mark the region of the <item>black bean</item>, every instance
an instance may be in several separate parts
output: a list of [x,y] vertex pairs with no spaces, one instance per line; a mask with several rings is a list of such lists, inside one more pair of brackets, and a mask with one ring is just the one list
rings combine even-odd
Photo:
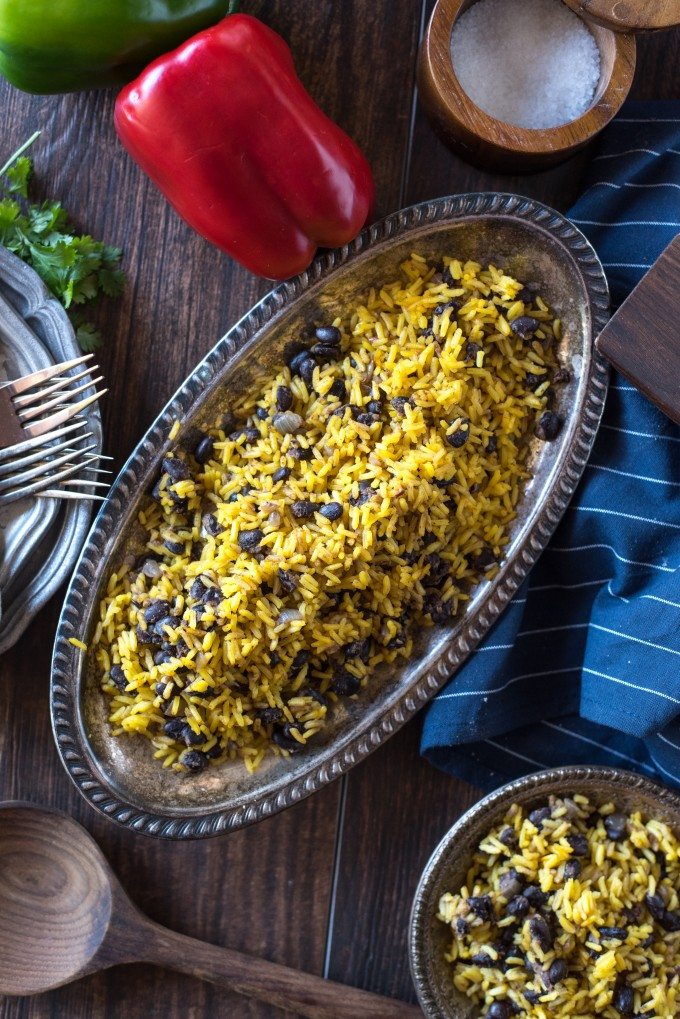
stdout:
[[525,882],[515,868],[511,868],[501,875],[498,882],[498,889],[500,894],[505,898],[509,900],[520,893]]
[[499,835],[499,840],[506,846],[511,846],[516,844],[517,840],[517,835],[513,827],[508,826],[501,831]]
[[548,895],[541,890],[537,885],[527,885],[523,892],[524,897],[528,900],[531,906],[537,909],[540,908],[546,904],[548,900]]
[[548,970],[548,979],[551,984],[555,984],[563,980],[568,975],[568,965],[564,959],[558,957],[551,965]]
[[209,604],[217,604],[223,600],[223,595],[219,587],[213,586],[212,587],[206,588],[202,597],[202,602]]
[[292,731],[294,730],[301,734],[300,726],[289,723],[285,723],[279,728],[275,729],[272,736],[272,741],[282,749],[286,750],[290,753],[297,753],[303,749],[303,745],[292,735]]
[[406,644],[407,638],[403,632],[403,631],[395,635],[387,644],[387,649],[392,650],[403,648]]
[[410,398],[400,397],[396,397],[390,400],[390,406],[403,416],[405,416],[406,411],[405,409],[407,405],[412,406]]
[[470,436],[469,424],[469,420],[464,420],[459,425],[455,432],[446,436],[448,443],[455,448],[461,448],[467,441]]
[[317,508],[317,504],[309,500],[297,500],[291,504],[291,509],[293,516],[297,519],[307,519],[313,515]]
[[369,413],[360,413],[356,415],[356,421],[361,424],[365,426],[369,427],[375,423],[379,419],[376,415]]
[[477,355],[482,349],[480,345],[471,341],[467,343],[465,350],[465,357],[466,361],[470,361],[475,362]]
[[532,811],[528,816],[529,820],[537,829],[541,830],[544,821],[550,818],[551,812],[550,807],[546,806]]
[[672,912],[665,909],[659,921],[660,926],[667,932],[676,932],[680,930],[680,914]]
[[586,836],[580,833],[577,833],[566,836],[566,841],[571,848],[572,852],[575,857],[584,857],[589,855],[589,845]]
[[354,696],[360,690],[361,684],[360,680],[348,671],[341,667],[336,669],[330,687],[331,691],[340,697],[347,697]]
[[338,328],[334,326],[320,326],[315,329],[315,335],[318,340],[322,342],[337,346],[341,343],[341,334]]
[[526,340],[535,334],[540,325],[540,321],[531,316],[523,315],[510,322],[510,327],[513,333],[518,336],[523,340]]
[[208,755],[199,750],[186,751],[179,757],[179,762],[190,771],[196,773],[203,771],[208,764]]
[[160,643],[159,639],[152,629],[143,629],[141,626],[137,625],[135,629],[138,644],[145,646],[156,645]]
[[612,926],[600,926],[598,929],[601,940],[611,939],[621,941],[625,941],[628,937],[628,931],[626,927]]
[[373,489],[370,481],[361,481],[359,484],[359,494],[355,497],[350,497],[349,501],[352,506],[358,506],[362,505],[370,499],[373,495]]
[[552,381],[554,385],[566,384],[571,381],[571,374],[566,368],[558,368],[554,373]]
[[517,895],[509,901],[505,907],[505,911],[509,916],[522,917],[528,913],[530,906],[528,899],[523,895]]
[[121,691],[125,690],[127,686],[127,680],[121,666],[117,664],[113,664],[110,669],[110,679],[115,686]]
[[179,481],[189,479],[191,476],[189,468],[185,461],[172,454],[168,454],[162,461],[162,469],[164,473],[167,473],[170,479],[173,484]]
[[476,966],[483,967],[495,968],[496,964],[489,954],[484,952],[480,952],[470,957],[470,962]]
[[173,660],[173,656],[166,650],[160,650],[155,652],[153,656],[153,661],[155,665],[167,664]]
[[187,723],[184,729],[182,736],[183,741],[189,746],[201,745],[206,742],[206,737],[201,733],[196,733],[192,727]]
[[269,663],[270,667],[274,667],[279,664],[280,664],[282,660],[280,655],[276,651],[272,651],[269,655]]
[[253,426],[248,427],[244,427],[233,432],[229,435],[229,439],[236,442],[243,438],[244,438],[246,444],[257,441],[260,437],[260,432],[258,428]]
[[340,349],[337,345],[321,343],[313,344],[310,352],[314,357],[318,364],[323,364],[340,358]]
[[486,921],[493,919],[494,913],[492,899],[488,894],[481,896],[473,896],[468,898],[467,902],[470,909],[479,919]]
[[545,411],[541,416],[536,427],[535,432],[538,438],[544,441],[552,441],[558,437],[563,425],[563,420],[560,415],[552,411]]
[[293,394],[289,387],[285,386],[278,386],[276,392],[276,404],[277,410],[283,412],[289,410],[293,402]]
[[315,361],[311,356],[307,356],[305,360],[303,360],[299,368],[298,372],[307,385],[311,384],[315,368]]
[[170,602],[158,599],[149,603],[143,614],[147,624],[152,625],[171,612],[172,606]]
[[185,549],[185,542],[176,541],[171,538],[166,538],[163,543],[165,548],[170,552],[176,555],[180,555],[184,553]]
[[310,654],[308,651],[301,649],[295,655],[291,663],[291,669],[295,674],[310,660]]
[[470,925],[463,917],[458,917],[455,922],[456,933],[461,937],[462,937],[468,934],[470,930]]
[[300,691],[300,696],[308,697],[314,700],[322,706],[328,706],[328,699],[318,690],[310,686]]
[[370,400],[366,406],[367,411],[372,414],[376,415],[380,415],[382,412],[382,402],[379,400]]
[[290,468],[284,466],[276,470],[272,476],[272,482],[275,483],[286,480],[290,476],[292,472]]
[[237,539],[239,547],[242,551],[250,551],[259,546],[264,534],[262,530],[258,528],[246,530],[240,531]]
[[176,695],[177,689],[174,683],[170,680],[162,680],[155,684],[154,688],[156,695],[169,702]]
[[256,709],[255,713],[256,717],[264,724],[267,725],[280,721],[283,716],[283,712],[281,708],[267,706],[267,707]]
[[473,557],[472,564],[477,571],[483,572],[490,568],[491,566],[496,565],[497,561],[496,557],[491,549],[487,546],[484,546],[480,552]]
[[661,896],[657,894],[646,894],[644,900],[647,907],[650,913],[655,920],[660,920],[665,910],[665,903]]
[[341,504],[337,502],[331,502],[319,508],[318,512],[327,519],[333,522],[343,516],[343,508]]
[[297,461],[308,461],[312,459],[313,455],[313,449],[306,447],[302,447],[298,444],[292,444],[288,450],[288,455],[293,459]]
[[529,989],[523,989],[522,993],[524,997],[529,1004],[534,1004],[538,1002],[541,996],[541,992],[535,990]]
[[541,376],[531,372],[527,372],[524,381],[527,388],[532,391],[535,391],[546,379],[545,375]]
[[621,1015],[630,1016],[634,1014],[634,990],[626,982],[623,974],[619,974],[616,980],[614,990],[612,997],[612,1005],[617,1012]]
[[343,649],[345,659],[358,658],[363,661],[366,662],[370,655],[371,642],[371,638],[368,637],[363,639],[359,639],[345,645]]
[[202,525],[206,532],[210,536],[215,537],[225,530],[219,522],[216,516],[212,513],[205,513],[202,519]]
[[204,435],[197,444],[194,450],[194,457],[199,464],[206,464],[212,457],[214,449],[214,439],[209,435]]
[[611,840],[616,841],[621,840],[627,830],[626,817],[620,813],[614,813],[604,818],[604,823],[605,829],[608,836]]
[[497,451],[498,443],[497,437],[495,435],[491,435],[487,443],[486,448],[486,453],[492,454]]
[[260,420],[266,420],[268,417],[268,412],[266,408],[258,406],[255,412],[256,417]]
[[296,575],[292,572],[281,569],[278,569],[277,576],[282,589],[285,594],[289,594],[297,589],[299,581]]
[[513,1014],[513,1010],[511,1004],[505,1000],[494,1000],[486,1012],[486,1019],[510,1019]]
[[336,379],[333,383],[329,391],[329,394],[341,400],[346,399],[346,382],[342,379]]
[[172,739],[180,742],[183,738],[184,731],[187,724],[183,719],[177,718],[164,723],[163,728],[163,732]]
[[297,374],[303,361],[309,358],[309,351],[305,348],[296,352],[288,361],[288,366],[293,374]]
[[547,952],[553,944],[553,937],[547,922],[542,916],[533,916],[528,922],[531,939],[536,943],[543,952]]
[[581,873],[582,868],[579,859],[570,859],[565,863],[564,874],[565,879],[570,879],[577,878]]
[[435,624],[445,624],[451,620],[451,607],[450,602],[443,599],[436,593],[427,592],[423,604],[423,612],[430,615]]

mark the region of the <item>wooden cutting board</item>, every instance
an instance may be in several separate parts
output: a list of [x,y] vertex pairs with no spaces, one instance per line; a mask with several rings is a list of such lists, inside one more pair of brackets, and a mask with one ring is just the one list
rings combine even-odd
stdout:
[[596,341],[596,347],[603,356],[676,423],[680,424],[680,233],[670,244],[610,320]]

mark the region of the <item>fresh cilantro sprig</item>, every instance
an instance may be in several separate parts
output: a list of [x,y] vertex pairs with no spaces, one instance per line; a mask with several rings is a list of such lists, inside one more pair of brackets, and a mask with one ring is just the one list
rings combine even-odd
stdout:
[[29,186],[33,171],[33,162],[24,154],[41,133],[36,131],[10,158],[0,170],[0,243],[19,256],[35,270],[53,294],[71,314],[79,346],[85,351],[94,350],[102,344],[102,336],[75,307],[93,301],[101,294],[114,297],[120,294],[126,278],[120,267],[121,250],[75,232],[69,216],[59,201],[46,201],[38,206],[29,200]]

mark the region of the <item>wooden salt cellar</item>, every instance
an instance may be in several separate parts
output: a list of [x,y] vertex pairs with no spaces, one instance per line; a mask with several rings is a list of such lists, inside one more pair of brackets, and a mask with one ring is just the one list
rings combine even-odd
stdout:
[[[438,0],[419,51],[418,82],[421,100],[435,128],[449,146],[472,164],[494,170],[523,172],[536,171],[562,161],[583,147],[604,128],[617,113],[629,92],[635,71],[636,45],[632,32],[616,32],[593,21],[588,26],[600,50],[601,58],[601,78],[591,107],[577,120],[552,128],[536,130],[510,125],[490,116],[474,104],[462,88],[453,70],[450,46],[453,25],[475,0]],[[566,0],[580,16],[593,7],[619,10],[623,7],[679,8],[680,0],[634,2],[630,0],[625,4],[611,0]]]

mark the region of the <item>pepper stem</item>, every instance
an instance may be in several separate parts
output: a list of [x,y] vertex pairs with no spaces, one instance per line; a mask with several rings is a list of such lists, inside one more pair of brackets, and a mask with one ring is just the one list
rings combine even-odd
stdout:
[[42,132],[39,130],[32,134],[31,137],[21,145],[0,169],[0,178],[4,175],[21,155],[35,142]]
[[231,15],[238,12],[240,7],[240,0],[229,0],[229,3],[227,12],[227,16]]

